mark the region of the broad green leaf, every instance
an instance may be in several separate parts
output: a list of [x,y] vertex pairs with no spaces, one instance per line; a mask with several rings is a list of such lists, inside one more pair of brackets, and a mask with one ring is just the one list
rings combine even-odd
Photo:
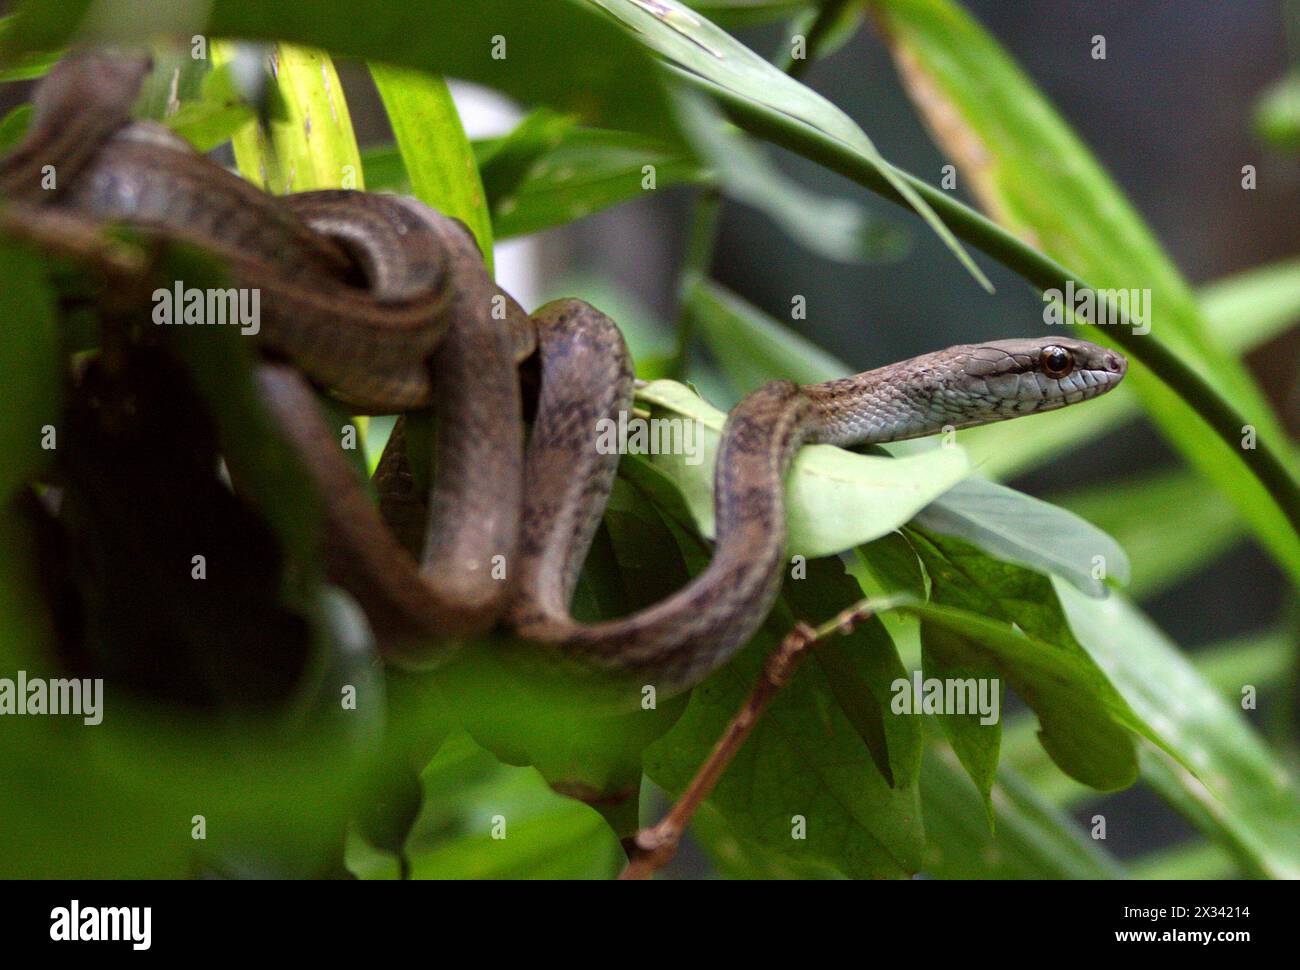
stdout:
[[[1242,364],[1213,341],[1191,291],[1142,220],[1083,145],[1023,73],[980,26],[951,0],[870,0],[907,86],[939,135],[942,146],[964,172],[968,186],[995,220],[1102,289],[1149,289],[1151,317],[1145,341],[1158,342],[1218,390],[1272,448],[1295,479],[1297,464],[1285,451],[1287,439],[1278,419]],[[1186,459],[1230,496],[1261,541],[1300,585],[1300,537],[1277,501],[1244,463],[1242,450],[1229,447],[1189,403],[1156,378],[1140,360],[1134,360],[1127,379],[1149,415]],[[1097,338],[1107,342],[1112,336],[1102,329]]]
[[723,879],[736,880],[772,879],[783,880],[841,880],[846,878],[841,871],[828,863],[792,858],[738,835],[719,811],[706,801],[697,810],[691,822],[691,838],[708,856],[718,876]]
[[[814,557],[833,555],[892,531],[966,475],[969,467],[959,449],[944,449],[905,459],[858,455],[832,446],[813,445],[803,448],[796,457],[787,480],[788,547],[791,553]],[[651,457],[652,464],[671,478],[686,499],[702,535],[713,536],[713,470],[726,414],[703,401],[686,386],[661,379],[638,390],[638,399],[686,420],[699,448],[694,456],[678,448]]]
[[1044,573],[1057,574],[1091,596],[1105,596],[1105,578],[1112,577],[1123,586],[1129,579],[1129,559],[1121,545],[1104,532],[1073,513],[1001,485],[978,478],[970,478],[959,483],[917,515],[916,524],[930,531],[956,536],[974,544],[992,556]]
[[1155,733],[1155,739],[1190,770],[1171,770],[1170,777],[1216,824],[1215,834],[1238,853],[1248,868],[1279,878],[1300,878],[1300,790],[1292,776],[1247,723],[1240,710],[1228,705],[1149,619],[1118,594],[1100,601],[1083,596],[1059,581],[1056,589],[1072,630],[1132,709]]
[[373,65],[371,71],[393,129],[413,194],[423,202],[441,213],[462,220],[470,228],[478,242],[490,271],[492,266],[493,229],[477,167],[457,111],[444,81],[440,78],[407,69]]
[[24,4],[0,48],[7,67],[23,53],[47,51],[63,45],[78,29],[85,37],[116,41],[142,40],[156,35],[207,36],[288,43],[323,49],[335,55],[390,63],[473,81],[502,91],[526,105],[548,105],[558,111],[576,114],[586,123],[649,132],[674,140],[678,131],[662,74],[650,57],[603,16],[578,0],[473,0],[422,0],[417,9],[407,0],[370,0],[362,14],[351,0],[220,0],[194,5],[165,0],[36,0]]
[[1005,680],[1039,717],[1041,741],[1061,770],[1097,789],[1110,790],[1127,786],[1137,777],[1137,763],[1130,730],[1152,736],[1148,727],[1135,715],[1073,635],[1048,578],[1011,564],[994,561],[956,538],[914,535],[914,544],[930,578],[931,602],[902,607],[920,618],[923,629],[931,624],[963,638],[964,645],[979,651],[999,670]]
[[[1196,670],[1209,686],[1231,705],[1240,701],[1242,684],[1251,684],[1263,695],[1282,686],[1290,671],[1294,649],[1294,634],[1288,629],[1280,628],[1260,636],[1246,636],[1198,650],[1192,658]],[[1007,725],[1004,732],[1003,763],[1014,767],[1044,797],[1061,806],[1073,806],[1095,797],[1095,792],[1062,775],[1053,765],[1036,741],[1033,718],[1018,716]],[[1151,783],[1150,772],[1164,767],[1149,757],[1141,757],[1140,762],[1145,780]],[[1217,835],[1217,824],[1208,829],[1210,835]],[[1162,779],[1170,775],[1169,770],[1161,770]]]
[[[852,878],[902,878],[919,869],[923,837],[915,784],[893,789],[881,774],[854,723],[836,702],[825,671],[809,658],[775,699],[731,764],[709,800],[736,835],[796,864],[829,864]],[[764,661],[796,618],[782,603],[745,651],[694,689],[685,713],[673,730],[646,751],[646,775],[669,791],[681,792],[756,683]],[[846,605],[833,595],[825,605],[825,619]],[[867,663],[860,666],[866,681],[882,688]],[[890,752],[896,780],[903,777],[892,746]]]
[[556,113],[542,107],[524,117],[507,135],[478,144],[476,154],[486,196],[493,207],[499,202],[510,200],[533,168],[543,156],[553,151],[576,130],[576,121],[573,117]]
[[[908,675],[882,622],[872,616],[855,625],[850,632],[825,638],[817,644],[811,658],[825,674],[833,698],[870,751],[881,775],[896,789],[915,786],[921,766],[922,743],[920,717],[892,711],[898,681]],[[797,617],[810,624],[823,621],[862,597],[862,590],[838,559],[816,559],[806,562],[806,575],[793,576],[784,588],[783,598]]]
[[921,216],[974,278],[989,291],[993,287],[955,237],[917,192],[882,158],[865,132],[837,107],[763,59],[714,24],[673,0],[587,0],[591,5],[605,9],[635,37],[685,73],[697,76],[742,98],[801,121],[840,143],[877,172]]
[[[245,178],[274,195],[326,188],[363,188],[360,158],[344,94],[331,59],[322,52],[280,44],[268,55],[267,68],[273,80],[268,88],[270,129],[251,124],[232,138],[237,165]],[[226,44],[213,44],[213,57],[219,67],[229,64],[239,54],[236,47]]]
[[[995,816],[991,795],[999,761],[1002,735],[1001,712],[1005,696],[1005,681],[995,663],[983,652],[979,643],[955,631],[921,620],[922,679],[914,678],[906,687],[912,695],[912,708],[934,717],[959,761],[980,794],[990,825],[994,824]],[[949,592],[943,584],[934,584],[936,603]],[[933,709],[927,706],[933,697]]]

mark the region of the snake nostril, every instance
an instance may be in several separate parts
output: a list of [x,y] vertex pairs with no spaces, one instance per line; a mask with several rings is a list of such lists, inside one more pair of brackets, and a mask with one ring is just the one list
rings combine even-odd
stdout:
[[1112,373],[1118,373],[1121,369],[1121,361],[1118,355],[1111,353],[1105,355],[1104,361],[1107,370]]

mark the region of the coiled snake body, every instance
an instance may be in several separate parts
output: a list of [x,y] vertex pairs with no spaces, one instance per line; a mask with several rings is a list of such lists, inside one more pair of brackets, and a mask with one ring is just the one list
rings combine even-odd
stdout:
[[[328,572],[362,606],[387,657],[408,666],[436,663],[459,638],[505,627],[543,653],[674,693],[694,684],[730,658],[766,617],[780,584],[785,541],[783,481],[793,455],[805,443],[851,444],[900,440],[1057,408],[1102,394],[1121,380],[1127,365],[1120,354],[1068,338],[1008,340],[958,346],[822,385],[773,382],[748,395],[727,418],[715,472],[716,547],[708,567],[673,596],[625,619],[582,625],[570,616],[569,602],[615,475],[619,457],[596,449],[598,423],[631,408],[634,372],[621,336],[611,320],[577,299],[549,304],[530,317],[493,283],[466,228],[411,199],[341,190],[268,197],[155,126],[129,123],[127,112],[148,64],[144,58],[90,50],[66,57],[41,84],[32,127],[22,144],[0,163],[0,183],[11,228],[50,217],[96,226],[116,222],[207,249],[223,259],[238,286],[261,289],[261,344],[269,358],[257,371],[263,398],[313,475],[325,505],[324,548]],[[413,492],[400,423],[380,463],[378,511],[355,478],[303,375],[359,412],[388,413],[433,406],[435,472],[427,502]],[[534,357],[542,379],[526,447],[518,366]],[[43,165],[58,169],[58,190],[40,188]],[[494,576],[493,561],[508,564],[508,580]]]

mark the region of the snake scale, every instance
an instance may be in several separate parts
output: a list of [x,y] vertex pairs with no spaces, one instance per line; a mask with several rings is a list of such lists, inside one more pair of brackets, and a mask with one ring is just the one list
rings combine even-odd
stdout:
[[[541,654],[673,693],[689,687],[728,660],[766,618],[781,583],[785,541],[783,482],[793,456],[805,442],[847,445],[893,441],[1059,408],[1103,394],[1123,379],[1127,362],[1113,351],[1069,338],[1002,340],[949,348],[840,380],[810,386],[775,380],[745,397],[726,420],[715,471],[716,545],[707,568],[669,598],[625,618],[584,626],[570,615],[570,599],[613,483],[619,457],[596,449],[597,424],[632,407],[633,368],[621,335],[612,320],[577,299],[551,303],[530,316],[494,284],[466,227],[409,198],[349,191],[308,192],[274,198],[254,188],[158,126],[130,121],[129,110],[149,63],[144,56],[88,49],[70,54],[42,81],[28,135],[0,164],[0,189],[11,228],[56,217],[64,227],[124,224],[161,239],[195,244],[221,258],[237,285],[261,290],[258,386],[265,403],[315,479],[324,505],[323,544],[328,576],[359,602],[386,657],[409,667],[435,664],[462,638],[504,629]],[[434,476],[427,497],[415,493],[400,422],[379,465],[379,508],[359,483],[317,405],[318,389],[362,413],[397,413],[430,406],[434,415]],[[541,374],[528,433],[519,368],[527,364]],[[57,189],[42,188],[40,175],[49,164],[58,172]],[[508,563],[508,579],[494,575],[493,562]]]

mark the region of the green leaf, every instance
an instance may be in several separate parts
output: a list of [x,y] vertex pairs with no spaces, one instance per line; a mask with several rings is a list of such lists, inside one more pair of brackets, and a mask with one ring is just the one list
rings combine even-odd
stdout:
[[[725,819],[730,832],[776,856],[801,865],[831,864],[843,874],[857,878],[903,878],[919,868],[923,838],[915,783],[892,788],[878,770],[870,750],[852,720],[838,704],[825,670],[808,660],[775,699],[721,779],[709,801]],[[795,619],[782,603],[752,642],[731,662],[694,689],[685,713],[673,730],[646,751],[646,775],[667,790],[681,792],[756,683],[763,661]],[[906,777],[902,763],[914,757],[914,747],[896,749],[889,723],[905,719],[884,715],[896,784]],[[859,676],[874,689],[888,691],[878,662],[859,664]],[[825,619],[847,605],[834,592],[826,597],[818,619]],[[817,596],[817,586],[808,585],[807,596]]]
[[[14,58],[13,62],[0,69],[0,82],[32,80],[43,77],[63,55],[63,50],[32,51],[20,57]],[[0,18],[0,48],[9,43],[9,38],[15,23],[15,17],[12,15]]]
[[1106,595],[1105,578],[1109,576],[1124,585],[1129,579],[1129,560],[1123,548],[1110,536],[1073,513],[1001,485],[978,478],[969,478],[959,483],[917,515],[916,524],[927,530],[962,538],[997,558],[1041,572],[1057,574],[1091,596]]
[[[1141,339],[1092,328],[1102,342],[1120,338],[1136,357],[1126,379],[1164,434],[1191,464],[1231,496],[1256,535],[1300,585],[1300,536],[1294,523],[1300,511],[1289,507],[1296,491],[1296,462],[1285,451],[1287,438],[1276,416],[1240,361],[1223,351],[1212,338],[1189,287],[1139,216],[1088,151],[1029,80],[974,19],[949,0],[871,0],[906,83],[981,204],[999,223],[1103,289],[1150,289],[1150,332]],[[1273,469],[1273,495],[1245,463],[1245,451],[1227,445],[1224,437],[1241,435],[1240,427],[1208,426],[1211,401],[1183,399],[1142,363],[1153,352],[1191,368],[1255,428],[1284,469]],[[1284,476],[1290,479],[1285,509],[1281,499]]]
[[34,106],[30,104],[21,104],[9,111],[0,122],[0,152],[7,152],[16,145],[25,135],[30,125]]
[[543,105],[578,116],[586,123],[653,133],[673,141],[680,137],[661,71],[649,56],[604,17],[578,0],[473,0],[424,0],[416,7],[407,0],[372,0],[361,16],[352,0],[219,0],[199,5],[177,4],[170,0],[62,0],[24,3],[1,49],[6,65],[25,52],[46,51],[62,45],[80,28],[83,40],[138,41],[162,34],[208,36],[280,42],[324,49],[335,55],[380,61],[473,81],[502,91],[528,106]]
[[[920,772],[922,747],[920,718],[894,712],[891,707],[899,680],[907,678],[907,672],[882,622],[874,616],[857,623],[851,631],[820,640],[810,658],[825,674],[833,698],[870,751],[879,772],[895,788],[915,787]],[[806,576],[789,580],[784,589],[783,598],[795,615],[809,624],[823,621],[862,597],[862,590],[838,559],[813,559],[806,564]]]
[[794,859],[739,836],[720,812],[705,801],[696,812],[691,822],[691,837],[709,857],[719,878],[735,880],[770,879],[840,880],[845,878],[840,870],[829,864],[816,861]]
[[914,535],[914,544],[930,579],[931,603],[902,607],[920,618],[924,630],[931,623],[965,639],[963,645],[981,652],[1040,719],[1040,742],[1063,771],[1088,785],[1105,791],[1128,786],[1137,776],[1137,762],[1130,730],[1154,737],[1107,680],[1075,638],[1047,578],[1017,566],[992,560],[959,539]]
[[876,172],[922,217],[967,270],[986,290],[993,291],[990,282],[942,221],[914,189],[880,155],[864,131],[837,107],[772,65],[712,23],[671,0],[587,0],[590,4],[607,10],[639,40],[677,67],[679,75],[698,78],[732,93],[741,98],[799,120],[841,144]]
[[[267,68],[273,79],[268,89],[270,126],[269,133],[259,125],[249,125],[232,138],[236,160],[242,176],[272,194],[331,188],[361,188],[362,168],[351,121],[341,84],[330,57],[322,52],[281,44],[269,55]],[[237,56],[236,48],[226,44],[213,44],[213,58],[220,68]]]
[[[922,668],[924,678],[921,684],[910,683],[905,689],[914,692],[913,708],[934,716],[957,757],[981,796],[990,824],[994,824],[995,815],[991,794],[999,762],[1002,730],[1000,717],[1005,691],[997,666],[983,653],[978,642],[939,625],[921,622]],[[942,586],[935,586],[936,601],[946,593]],[[933,712],[927,706],[933,696],[935,702]]]
[[413,194],[423,202],[441,213],[462,220],[473,232],[490,270],[492,266],[493,229],[474,156],[446,84],[441,78],[406,69],[373,65],[371,71],[391,123]]
[[[478,142],[474,147],[498,235],[515,237],[566,224],[606,208],[676,184],[718,185],[727,196],[767,213],[797,241],[827,258],[850,261],[899,257],[909,241],[903,230],[875,218],[854,201],[819,197],[784,177],[762,154],[720,120],[698,99],[687,99],[684,114],[693,138],[707,155],[715,170],[710,170],[664,141],[636,133],[577,128],[572,118],[541,109],[528,116],[507,136]],[[371,187],[398,190],[410,185],[402,166],[389,148],[365,152],[365,165],[380,181]],[[653,185],[647,185],[648,172],[653,172]]]
[[[969,473],[965,458],[958,449],[944,449],[905,459],[859,455],[828,445],[810,445],[798,452],[787,480],[786,517],[789,530],[787,545],[790,553],[814,558],[839,553],[892,531]],[[713,536],[713,470],[726,414],[709,405],[683,385],[660,379],[638,390],[638,400],[683,417],[694,424],[697,448],[695,456],[681,449],[648,457],[651,464],[667,475],[683,494],[702,535]]]
[[1214,825],[1211,834],[1229,846],[1248,869],[1277,878],[1300,878],[1300,790],[1292,776],[1247,723],[1240,710],[1228,705],[1145,615],[1117,594],[1103,601],[1088,599],[1059,581],[1055,587],[1072,629],[1136,715],[1155,730],[1153,738],[1190,770],[1168,770],[1169,791],[1179,789],[1204,812],[1203,820]]
[[533,167],[537,166],[543,156],[555,150],[576,128],[576,120],[570,116],[560,115],[543,108],[530,113],[508,135],[480,144],[475,150],[486,194],[494,210],[499,203],[509,201],[519,189]]

